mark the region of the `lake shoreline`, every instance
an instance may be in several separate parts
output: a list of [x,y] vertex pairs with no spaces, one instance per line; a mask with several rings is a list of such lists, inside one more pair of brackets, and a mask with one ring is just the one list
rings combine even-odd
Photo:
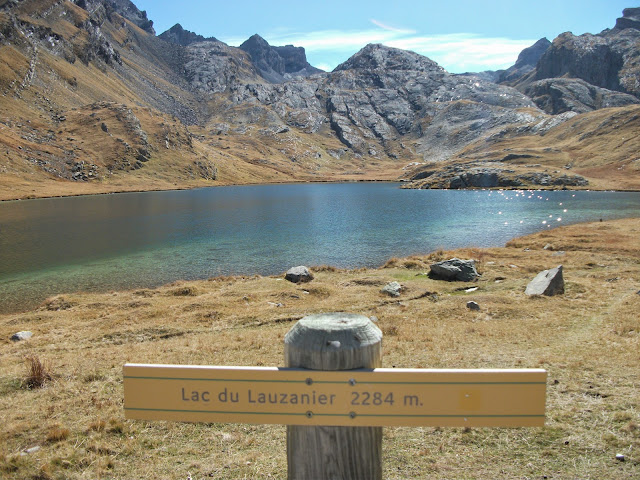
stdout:
[[[241,186],[245,186],[303,184],[331,184],[354,183],[398,183],[403,184],[408,182],[399,180],[387,179],[377,179],[355,179],[349,180],[345,179],[335,180],[304,180],[296,181],[290,180],[278,182],[234,183],[211,185],[199,185],[168,188],[131,189],[102,190],[88,193],[48,194],[40,195],[36,194],[19,197],[14,197],[0,198],[0,203],[29,200],[61,198],[82,197],[134,193],[159,192],[186,191],[200,189]],[[587,191],[618,192],[627,193],[640,192],[640,189],[614,189],[586,187],[572,187],[556,188],[550,187],[546,188],[541,186],[533,187],[526,187],[475,187],[460,189],[442,189],[446,190],[481,191],[483,190],[504,191],[558,191],[562,190],[575,191]],[[439,189],[421,189],[415,188],[415,190],[441,190]]]
[[[262,275],[256,273],[221,275],[198,279],[177,279],[170,282],[147,286],[138,286],[130,288],[114,289],[83,290],[60,292],[50,296],[39,302],[34,302],[33,306],[22,309],[10,310],[0,310],[0,317],[10,315],[18,315],[36,311],[43,308],[54,299],[70,296],[90,296],[126,294],[138,290],[148,290],[157,291],[164,290],[178,285],[187,289],[191,286],[203,282],[211,282],[224,281],[229,282],[244,281],[248,279],[284,279],[284,270],[278,274]],[[555,234],[557,230],[586,226],[611,222],[637,222],[640,228],[640,217],[628,217],[620,219],[595,222],[594,221],[584,222],[568,225],[559,225],[549,229],[522,236],[516,236],[506,241],[503,246],[487,247],[461,247],[452,249],[446,247],[435,250],[399,257],[390,256],[387,260],[377,266],[365,266],[349,268],[344,268],[331,265],[309,265],[309,268],[324,271],[341,272],[347,277],[365,271],[380,271],[393,264],[413,263],[411,259],[431,257],[435,252],[448,251],[468,251],[497,250],[506,249],[509,245],[528,238],[548,234]],[[549,251],[553,252],[558,249],[551,246]]]

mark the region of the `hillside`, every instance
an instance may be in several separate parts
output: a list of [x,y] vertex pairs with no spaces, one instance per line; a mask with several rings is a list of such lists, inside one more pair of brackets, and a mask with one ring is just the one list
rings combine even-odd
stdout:
[[[633,105],[640,103],[632,80],[638,60],[636,9],[627,9],[615,28],[584,41],[571,40],[571,52],[601,44],[620,53],[623,62],[616,81],[595,81],[602,76],[578,76],[596,60],[586,55],[559,55],[548,53],[566,47],[567,35],[548,46],[544,41],[524,52],[499,85],[482,76],[450,74],[425,56],[380,45],[369,45],[328,74],[308,64],[302,47],[270,45],[257,34],[237,48],[183,29],[179,24],[156,37],[153,22],[130,1],[82,0],[5,0],[0,2],[0,199],[137,190],[167,189],[242,183],[415,178],[434,165],[446,174],[454,163],[464,170],[467,160],[502,160],[512,149],[516,155],[534,155],[522,186],[611,188],[618,185],[620,166],[635,173],[637,126]],[[615,128],[599,129],[596,141],[579,142],[576,124],[593,132],[608,117],[615,118]],[[576,163],[575,158],[586,159],[568,175],[556,167]],[[626,174],[624,188],[638,188],[638,181]],[[553,70],[543,65],[560,63],[571,67]]]

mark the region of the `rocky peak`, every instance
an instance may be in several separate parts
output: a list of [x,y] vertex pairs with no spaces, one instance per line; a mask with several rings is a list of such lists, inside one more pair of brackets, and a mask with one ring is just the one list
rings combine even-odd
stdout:
[[444,72],[444,69],[435,62],[428,58],[410,51],[407,51],[385,46],[381,44],[369,44],[339,66],[333,71],[358,70],[415,71],[431,71]]
[[629,28],[640,30],[640,7],[635,8],[627,8],[623,10],[623,17],[617,19],[615,29],[621,30]]
[[262,77],[272,83],[281,83],[294,76],[300,76],[305,77],[322,71],[313,67],[307,62],[304,48],[291,45],[280,47],[271,46],[266,40],[257,34],[255,34],[238,47],[250,55],[253,64],[259,71]]
[[507,69],[502,71],[498,71],[496,81],[499,83],[503,83],[513,82],[519,79],[528,73],[535,69],[536,65],[539,60],[552,44],[545,36],[531,46],[521,51],[515,64]]
[[[142,29],[155,36],[156,33],[153,27],[153,21],[148,19],[146,10],[141,11],[129,0],[103,0],[102,2],[107,8],[111,8],[116,12]],[[89,3],[89,1],[79,0],[82,3]]]
[[516,62],[513,66],[519,67],[525,65],[535,66],[546,50],[551,46],[551,42],[545,37],[543,37],[530,47],[526,48],[520,53]]
[[308,64],[304,47],[296,47],[292,45],[287,45],[285,46],[278,46],[272,47],[280,56],[284,61],[285,73],[296,73],[306,69],[310,71],[310,73],[319,73],[323,71]]
[[178,22],[168,30],[159,35],[159,38],[173,44],[187,46],[197,42],[208,41],[217,41],[217,39],[213,37],[206,38],[201,35],[195,33],[184,29]]
[[259,35],[255,34],[238,47],[249,54],[253,64],[257,67],[264,78],[274,83],[279,83],[283,81],[283,76],[285,72],[285,62],[282,58],[269,44],[266,40]]

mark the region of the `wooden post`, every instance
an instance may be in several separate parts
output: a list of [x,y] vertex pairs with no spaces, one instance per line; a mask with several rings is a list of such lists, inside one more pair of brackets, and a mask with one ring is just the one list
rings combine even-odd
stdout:
[[[298,426],[288,425],[287,431],[288,480],[318,479],[353,480],[357,479],[382,480],[382,427],[354,427]],[[317,370],[344,370],[381,367],[381,346],[382,334],[379,328],[365,316],[345,313],[329,313],[308,316],[299,321],[285,336],[285,367]]]

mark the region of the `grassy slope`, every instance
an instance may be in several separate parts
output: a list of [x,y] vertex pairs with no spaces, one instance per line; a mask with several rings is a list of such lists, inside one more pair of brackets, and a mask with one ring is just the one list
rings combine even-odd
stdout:
[[[65,295],[50,299],[39,309],[21,314],[0,316],[0,421],[0,477],[9,479],[140,478],[286,478],[285,431],[283,426],[215,425],[124,421],[122,407],[122,365],[126,362],[282,366],[283,337],[297,319],[314,312],[349,311],[377,317],[384,334],[383,366],[454,368],[542,367],[549,370],[547,426],[539,429],[483,429],[385,428],[384,433],[384,477],[391,479],[418,478],[543,478],[628,479],[640,477],[640,317],[640,270],[639,219],[562,227],[509,242],[505,248],[462,250],[389,261],[385,268],[344,271],[317,267],[314,282],[298,286],[275,277],[220,278],[200,282],[172,284],[158,289],[95,295]],[[464,293],[460,284],[434,281],[420,275],[431,261],[453,256],[477,259],[482,276],[474,293]],[[524,287],[538,271],[561,264],[565,267],[566,294],[558,297],[525,298]],[[35,356],[49,364],[54,377],[41,388],[24,388],[28,356]],[[398,301],[382,295],[379,288],[395,279],[407,288]],[[7,338],[18,330],[33,330],[33,340],[13,344]],[[469,311],[465,305],[470,299],[480,303],[480,312]],[[39,451],[21,456],[22,450],[39,445]],[[626,455],[627,462],[615,461],[618,453]]]

